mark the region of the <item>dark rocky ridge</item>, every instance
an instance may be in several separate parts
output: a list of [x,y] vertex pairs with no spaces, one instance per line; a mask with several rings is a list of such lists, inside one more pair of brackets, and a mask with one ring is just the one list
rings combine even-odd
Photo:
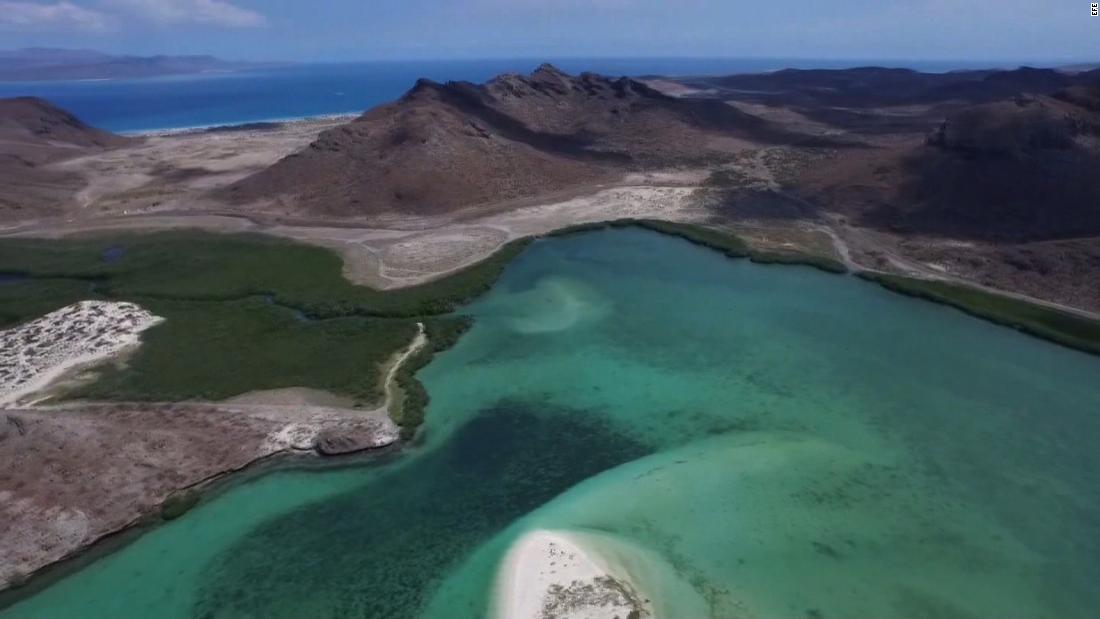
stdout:
[[1000,241],[1027,241],[1099,235],[1100,227],[1100,84],[1089,86],[1075,86],[1051,95],[1022,95],[1006,100],[969,106],[952,113],[918,145],[878,149],[839,159],[808,173],[797,186],[805,198],[830,210],[847,213],[858,223],[902,233],[916,233]]
[[236,203],[284,200],[302,211],[340,216],[370,215],[388,212],[432,213],[529,196],[617,178],[626,170],[675,165],[699,165],[722,160],[746,146],[813,141],[717,101],[672,98],[630,78],[613,79],[592,74],[569,75],[545,64],[529,75],[504,74],[482,85],[465,82],[437,83],[422,79],[398,101],[372,109],[348,125],[324,132],[310,147],[233,186],[228,195]]
[[785,105],[873,107],[954,102],[975,103],[990,102],[1024,93],[1049,94],[1076,85],[1092,83],[1100,79],[1100,70],[1072,74],[1056,70],[1022,67],[1012,70],[974,70],[928,73],[908,69],[877,67],[861,67],[841,70],[809,70],[787,69],[769,73],[690,79],[681,81],[699,88],[717,88],[723,96],[731,95],[738,99]]

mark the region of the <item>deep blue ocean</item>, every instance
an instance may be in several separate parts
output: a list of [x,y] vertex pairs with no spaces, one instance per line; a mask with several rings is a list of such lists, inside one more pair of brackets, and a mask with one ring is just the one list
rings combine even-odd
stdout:
[[[529,72],[545,60],[525,59],[378,62],[330,64],[307,64],[239,72],[139,79],[30,82],[0,82],[0,97],[32,95],[42,97],[64,108],[92,125],[118,132],[129,132],[213,126],[359,112],[402,95],[420,76],[436,80],[465,80],[482,82],[501,72]],[[646,59],[574,58],[549,60],[567,72],[591,71],[611,75],[714,75],[770,71],[788,67],[803,68],[840,68],[873,64],[909,67],[929,71],[943,71],[978,66],[946,62],[883,62],[794,59],[762,59],[650,58]]]

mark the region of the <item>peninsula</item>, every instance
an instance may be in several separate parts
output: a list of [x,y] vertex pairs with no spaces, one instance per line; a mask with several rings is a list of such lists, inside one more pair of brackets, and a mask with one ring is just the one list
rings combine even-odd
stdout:
[[[0,589],[21,584],[45,568],[135,524],[179,516],[213,480],[281,454],[343,455],[416,440],[429,396],[415,373],[469,329],[470,319],[454,312],[486,292],[531,239],[606,227],[642,227],[760,263],[803,264],[833,273],[855,273],[895,291],[936,301],[1081,351],[1100,353],[1100,285],[1100,244],[1100,71],[1074,73],[1028,68],[932,74],[900,69],[866,68],[707,77],[610,77],[541,66],[529,74],[505,74],[483,83],[419,81],[402,97],[351,119],[330,118],[224,130],[124,137],[97,130],[47,101],[30,98],[0,100],[0,438],[0,455],[12,464],[0,477],[4,531],[0,538]],[[629,617],[647,616],[649,603],[566,534],[543,532],[525,540],[504,583],[503,608],[537,609],[571,583],[549,575],[548,560],[566,556],[565,574],[592,581],[600,597]],[[522,588],[533,580],[552,593],[535,598]]]

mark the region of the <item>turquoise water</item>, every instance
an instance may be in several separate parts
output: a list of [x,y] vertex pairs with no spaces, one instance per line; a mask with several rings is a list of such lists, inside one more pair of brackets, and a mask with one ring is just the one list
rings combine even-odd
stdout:
[[476,327],[420,373],[433,398],[421,442],[390,461],[329,471],[283,471],[241,485],[0,614],[5,617],[483,617],[501,556],[518,536],[537,527],[578,531],[634,550],[639,587],[651,597],[660,616],[687,619],[710,617],[1094,617],[1100,604],[1100,399],[1100,360],[973,319],[948,308],[893,295],[869,283],[797,267],[754,265],[648,231],[628,229],[588,233],[537,242],[510,266],[492,292],[468,308]]

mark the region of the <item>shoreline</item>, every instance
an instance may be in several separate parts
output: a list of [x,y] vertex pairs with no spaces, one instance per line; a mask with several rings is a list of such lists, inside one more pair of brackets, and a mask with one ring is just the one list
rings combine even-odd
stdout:
[[[403,442],[394,422],[371,411],[320,409],[297,414],[288,407],[251,407],[247,405],[153,405],[102,404],[67,408],[0,409],[10,428],[4,445],[13,466],[3,474],[13,490],[0,491],[0,515],[11,524],[4,545],[5,562],[0,566],[0,609],[10,604],[2,600],[37,592],[55,580],[41,578],[60,565],[86,565],[83,556],[100,548],[117,549],[104,541],[118,538],[132,541],[157,525],[173,520],[214,495],[220,484],[254,479],[275,468],[302,469],[353,466],[385,454],[398,453]],[[68,445],[80,441],[71,458],[83,462],[99,453],[107,468],[99,486],[66,492],[64,487],[45,487],[39,492],[17,490],[28,479],[57,474],[57,465],[43,464],[41,454],[52,459],[52,445]],[[101,452],[101,445],[122,432],[145,436],[145,442],[123,443],[119,449]],[[138,495],[124,504],[111,498],[110,486],[122,483],[133,485]],[[298,425],[310,430],[302,441],[277,439]],[[78,539],[64,538],[66,523],[77,523]],[[160,461],[160,475],[151,459]],[[131,450],[145,456],[127,456]]]
[[[284,471],[324,472],[354,467],[381,465],[390,459],[400,457],[403,444],[399,441],[386,446],[352,453],[335,458],[327,457],[294,449],[289,449],[261,456],[239,467],[223,471],[174,492],[172,496],[190,492],[197,493],[195,501],[186,512],[241,485],[253,482],[267,475]],[[120,550],[137,541],[145,534],[173,520],[161,516],[161,506],[157,506],[122,526],[88,541],[56,561],[48,563],[24,576],[21,581],[0,589],[0,612],[30,598],[69,576]]]
[[[159,522],[155,510],[146,513],[123,526],[87,542],[58,560],[50,562],[21,579],[27,584],[15,584],[0,590],[0,610],[54,583],[47,575],[56,569],[63,570],[65,565],[73,565],[73,570],[83,567],[98,558],[97,549],[102,548],[104,553],[109,553],[120,547],[109,544],[109,540],[134,533],[135,540],[147,526],[156,526]],[[279,461],[279,466],[291,469],[338,466],[356,466],[360,464],[349,456],[333,461],[292,448],[286,449],[255,457],[242,466],[228,469],[173,492],[172,496],[197,488],[203,490],[203,500],[217,495],[217,491],[207,487],[224,482],[229,487],[237,481],[243,483],[277,469],[263,466],[267,462]],[[699,229],[708,234],[724,236],[737,241],[736,235],[706,226],[657,221],[655,225],[647,225],[644,220],[614,220],[566,227],[532,238],[543,238],[627,226],[636,226],[656,232],[679,237],[714,249],[731,257],[750,258],[752,255],[726,249],[737,249],[741,246],[727,248],[715,247],[703,239],[692,239],[683,234],[684,230]],[[406,440],[398,440],[390,445],[358,452],[358,456],[370,459],[387,454],[401,452]],[[996,319],[966,310],[948,300],[923,297],[927,300],[957,308],[984,320],[1005,325]],[[412,350],[412,343],[390,374],[396,374],[414,354],[429,350],[422,346]],[[1061,346],[1067,344],[1024,330],[1028,334]],[[1040,305],[1024,301],[1018,301],[1039,310],[1053,311]],[[863,279],[875,279],[862,275],[873,271],[861,269],[853,272]],[[491,260],[498,255],[500,248],[479,261]],[[8,602],[9,594],[18,599]],[[79,563],[85,555],[93,555],[84,559],[86,563]],[[15,591],[28,593],[15,596]],[[683,228],[678,233],[673,227]],[[891,289],[892,292],[905,293]]]
[[[235,484],[255,479],[275,470],[324,469],[357,466],[389,454],[399,454],[405,441],[393,415],[404,404],[394,392],[400,389],[395,377],[408,361],[430,344],[424,324],[419,322],[417,334],[409,344],[395,356],[385,376],[385,399],[379,407],[369,411],[310,406],[300,416],[289,410],[304,407],[275,404],[253,404],[246,401],[210,403],[213,416],[230,416],[259,424],[266,436],[242,461],[210,465],[210,475],[180,486],[160,489],[132,510],[132,516],[122,522],[97,531],[67,549],[59,543],[52,549],[60,555],[51,559],[49,549],[40,550],[47,560],[39,566],[26,570],[19,566],[36,563],[24,556],[22,564],[17,558],[9,566],[11,575],[0,589],[0,610],[33,595],[68,575],[123,547],[159,525],[172,520]],[[24,411],[1,409],[23,434],[25,425],[32,427],[31,433],[41,430],[34,420],[41,413],[64,413],[67,409],[29,408]],[[65,512],[84,517],[88,503],[71,502],[62,508]],[[79,405],[69,413],[96,417],[98,412],[82,410]],[[34,525],[27,525],[28,515],[25,511],[19,521],[34,533]],[[101,407],[135,406],[124,404],[92,404]],[[16,500],[33,500],[30,495]]]
[[305,116],[287,117],[276,117],[222,122],[200,125],[173,127],[152,128],[118,131],[118,135],[137,138],[144,137],[168,137],[198,134],[221,131],[229,132],[249,130],[251,126],[270,125],[275,127],[264,127],[258,130],[263,130],[289,125],[299,125],[338,121],[349,121],[360,116],[362,112],[348,111]]
[[654,616],[650,597],[640,590],[626,566],[612,558],[615,553],[599,547],[600,538],[593,534],[562,530],[539,530],[526,533],[514,542],[499,566],[490,604],[491,617],[495,619],[540,619],[560,610],[577,619],[596,619],[611,613],[619,617],[637,618]]

